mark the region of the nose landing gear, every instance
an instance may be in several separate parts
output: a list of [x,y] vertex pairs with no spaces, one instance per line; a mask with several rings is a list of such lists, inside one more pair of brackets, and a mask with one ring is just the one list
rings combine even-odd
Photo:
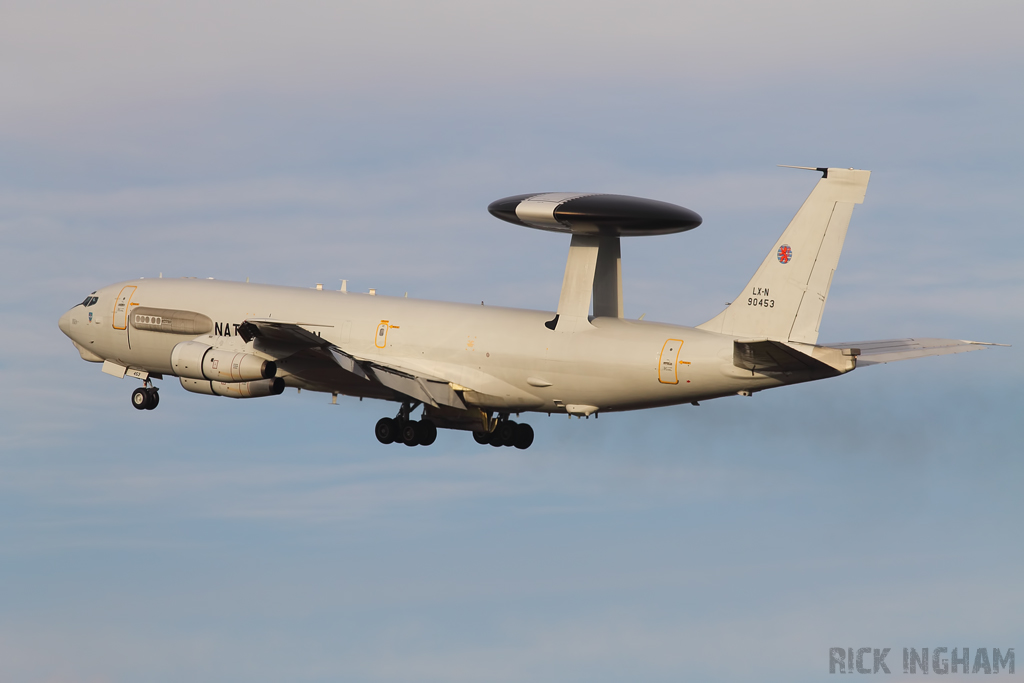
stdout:
[[152,410],[156,408],[159,403],[159,396],[157,388],[153,386],[151,381],[147,379],[144,387],[137,388],[132,393],[131,398],[132,406],[139,410]]

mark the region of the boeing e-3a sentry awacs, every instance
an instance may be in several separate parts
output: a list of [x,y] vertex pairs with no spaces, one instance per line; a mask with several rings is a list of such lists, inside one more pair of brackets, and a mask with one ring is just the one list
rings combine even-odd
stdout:
[[527,448],[534,440],[532,427],[511,418],[529,412],[578,416],[689,403],[837,376],[861,366],[911,358],[976,350],[989,344],[951,339],[914,339],[818,344],[819,326],[854,206],[863,202],[870,171],[819,167],[822,177],[739,296],[723,312],[695,328],[623,318],[620,238],[687,231],[703,222],[694,211],[663,202],[610,194],[550,193],[512,196],[490,204],[490,213],[514,224],[572,235],[557,311],[549,312],[418,300],[339,291],[193,279],[144,279],[114,284],[94,292],[60,318],[59,325],[87,361],[102,363],[106,373],[143,381],[130,398],[139,410],[156,408],[160,397],[152,380],[175,375],[188,392],[239,399],[279,395],[287,387],[399,402],[398,415],[377,421],[376,436],[382,443],[432,444],[439,428],[469,430],[479,443]]

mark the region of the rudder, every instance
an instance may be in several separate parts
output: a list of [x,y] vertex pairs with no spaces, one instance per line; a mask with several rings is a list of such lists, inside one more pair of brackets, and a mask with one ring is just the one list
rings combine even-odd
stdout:
[[758,338],[814,344],[817,340],[818,330],[834,272],[837,266],[854,206],[863,202],[870,172],[865,170],[822,168],[823,175],[741,294],[722,313],[697,328],[747,338]]

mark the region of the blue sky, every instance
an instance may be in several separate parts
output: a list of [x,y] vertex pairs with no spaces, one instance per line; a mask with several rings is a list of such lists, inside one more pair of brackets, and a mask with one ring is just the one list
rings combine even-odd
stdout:
[[[892,679],[900,679],[902,647],[1023,647],[1020,563],[1024,265],[1019,160],[1024,154],[1020,3],[480,3],[118,3],[10,3],[0,8],[0,217],[6,333],[0,347],[0,679],[14,681],[816,681],[827,677],[828,647],[891,647]],[[534,418],[538,442],[527,452],[481,448],[464,434],[443,432],[430,450],[379,446],[370,431],[388,405],[302,393],[245,402],[196,396],[166,382],[159,410],[141,415],[129,407],[130,386],[83,362],[55,324],[60,314],[98,286],[135,277],[190,275],[307,286],[320,282],[388,294],[553,309],[568,247],[564,237],[512,227],[486,215],[495,198],[531,191],[608,191],[656,198],[694,208],[706,221],[694,232],[624,243],[626,315],[689,324],[704,322],[735,296],[814,184],[814,175],[775,164],[854,166],[873,170],[865,204],[857,207],[822,325],[822,341],[927,336],[996,340],[1014,347],[863,369],[834,380],[690,406],[580,420]]]

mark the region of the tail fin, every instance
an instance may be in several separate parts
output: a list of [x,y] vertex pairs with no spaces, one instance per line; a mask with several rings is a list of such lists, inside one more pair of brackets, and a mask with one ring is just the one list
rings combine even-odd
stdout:
[[854,205],[863,202],[871,171],[829,168],[821,169],[823,176],[765,259],[743,292],[719,315],[698,327],[705,330],[749,338],[758,338],[814,344],[833,275],[838,263]]

